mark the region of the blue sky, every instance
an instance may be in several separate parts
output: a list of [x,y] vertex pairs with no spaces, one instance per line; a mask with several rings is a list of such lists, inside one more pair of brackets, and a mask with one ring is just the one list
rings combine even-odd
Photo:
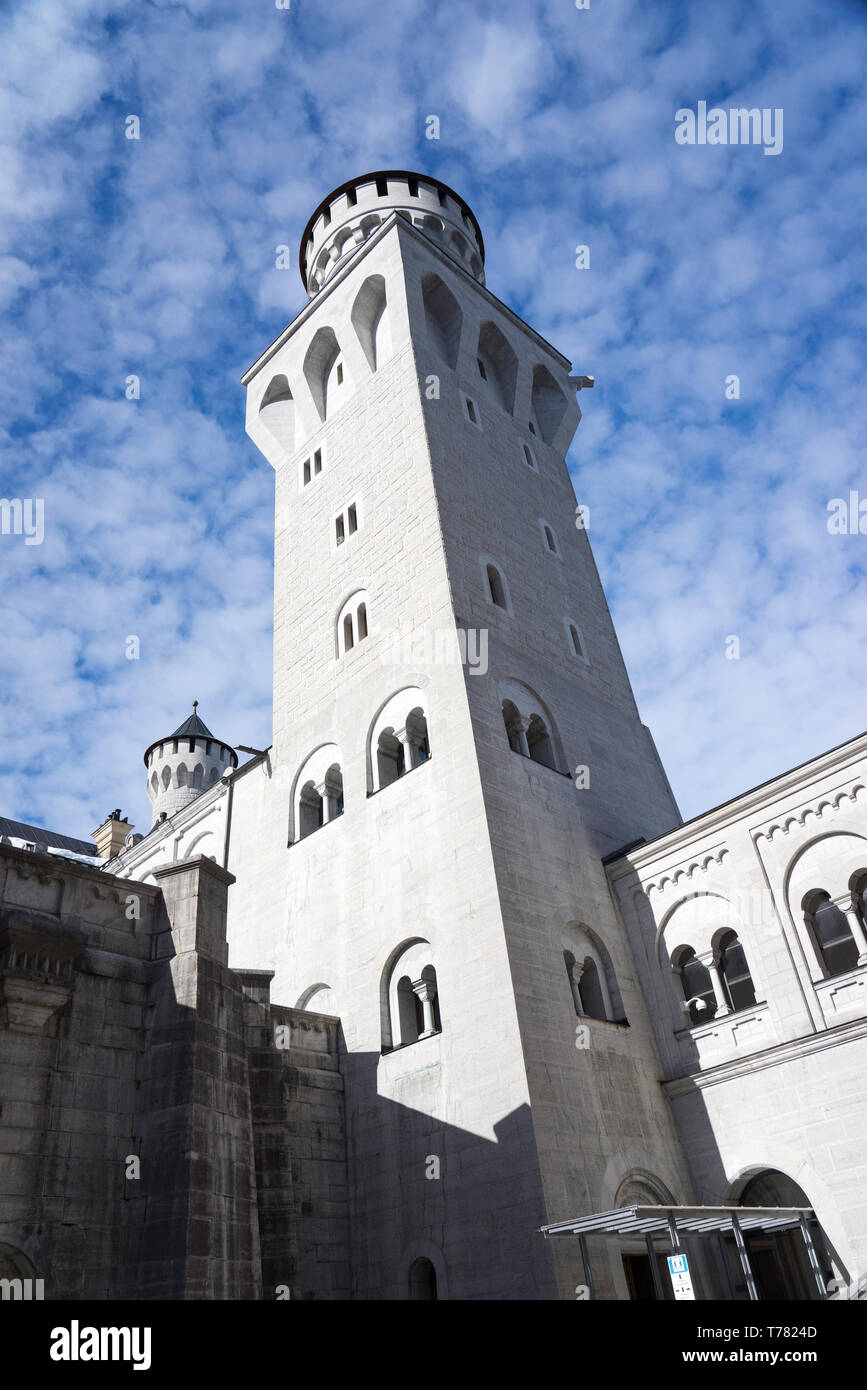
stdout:
[[[864,389],[867,6],[838,0],[700,4],[595,0],[580,12],[569,0],[488,4],[293,0],[288,12],[262,0],[173,3],[25,0],[0,14],[0,304],[5,322],[0,348],[0,496],[45,499],[44,544],[1,535],[0,813],[85,836],[117,805],[144,831],[149,825],[141,753],[186,716],[192,697],[218,736],[259,747],[270,741],[273,473],[244,434],[240,374],[307,300],[296,272],[275,270],[275,246],[296,244],[311,210],[332,187],[366,170],[399,166],[437,174],[467,197],[486,235],[488,286],[597,381],[569,459],[644,720],[651,725],[684,815],[693,815],[864,730],[866,536],[828,534],[828,500],[867,490]],[[784,146],[776,157],[755,146],[678,146],[675,111],[699,103],[783,109]],[[440,116],[440,141],[425,140],[426,115]],[[590,269],[575,269],[575,245],[590,246]],[[124,398],[129,373],[141,378],[141,400]],[[125,139],[125,118],[139,116],[141,139]],[[726,400],[725,378],[740,377],[740,400]],[[141,638],[140,660],[125,659],[128,635]],[[728,636],[740,637],[740,660],[726,659]]]

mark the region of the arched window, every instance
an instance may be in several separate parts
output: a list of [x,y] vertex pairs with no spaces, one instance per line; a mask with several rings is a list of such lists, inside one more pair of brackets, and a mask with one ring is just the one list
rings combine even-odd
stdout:
[[411,1300],[423,1300],[434,1301],[438,1299],[436,1271],[431,1261],[425,1258],[419,1258],[414,1261],[409,1272],[409,1296]]
[[505,681],[501,689],[501,707],[510,749],[557,772],[561,766],[563,754],[549,714],[545,711],[541,701],[529,688],[514,680]]
[[608,1015],[603,995],[598,967],[592,958],[588,957],[584,959],[580,981],[578,985],[583,1014],[592,1018],[606,1019]]
[[377,745],[377,758],[378,784],[380,788],[389,786],[405,773],[405,762],[403,746],[392,731],[383,731],[379,737]]
[[299,802],[300,811],[299,815],[298,838],[304,838],[318,829],[325,823],[323,798],[311,780],[303,786],[300,793]]
[[552,769],[556,767],[552,743],[549,733],[544,721],[538,714],[534,713],[530,719],[526,734],[529,757],[534,761]]
[[259,409],[260,421],[269,431],[275,440],[289,453],[293,452],[295,437],[295,405],[286,375],[278,374],[272,378],[262,398]]
[[440,1032],[442,1028],[437,977],[430,944],[417,938],[401,946],[390,958],[383,972],[381,1001],[383,1030],[383,1051],[386,1052],[421,1041]]
[[753,1007],[756,1003],[756,994],[743,947],[736,933],[732,930],[721,938],[719,944],[719,958],[720,972],[729,1004],[733,1011]]
[[303,839],[341,816],[344,809],[342,762],[340,751],[335,744],[327,744],[320,747],[305,760],[295,779],[292,806],[292,823],[290,827],[290,843]]
[[817,951],[827,976],[831,977],[856,969],[858,961],[858,948],[844,913],[838,905],[831,900],[830,894],[823,890],[814,890],[804,898],[805,919]]
[[501,574],[493,564],[488,564],[486,570],[490,600],[498,607],[506,610],[505,591]]
[[716,1014],[716,998],[710,974],[707,968],[697,957],[693,947],[679,947],[672,956],[672,963],[675,973],[679,976],[684,1002],[688,1007],[689,1016],[693,1025],[710,1021]]
[[620,992],[610,955],[598,935],[582,924],[573,923],[566,928],[563,938],[563,957],[576,1015],[627,1025]]
[[371,791],[377,791],[389,786],[409,772],[425,763],[430,758],[430,745],[427,720],[423,702],[425,698],[419,688],[411,687],[392,696],[377,716],[370,735],[370,757]]
[[338,616],[337,625],[337,653],[340,658],[369,636],[368,610],[368,597],[365,591],[357,591],[345,601]]
[[525,732],[520,714],[513,701],[505,700],[502,706],[502,711],[510,748],[515,752],[527,755]]

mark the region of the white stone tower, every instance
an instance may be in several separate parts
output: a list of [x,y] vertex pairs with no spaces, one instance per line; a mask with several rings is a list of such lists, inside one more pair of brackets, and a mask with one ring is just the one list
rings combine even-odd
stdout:
[[[229,927],[232,964],[274,968],[273,1000],[340,1015],[344,1040],[353,1278],[355,1297],[570,1298],[583,1277],[574,1246],[555,1248],[537,1233],[541,1223],[614,1206],[628,1189],[688,1199],[684,1162],[658,1084],[660,1068],[628,945],[611,902],[601,859],[629,842],[659,834],[680,819],[649,733],[641,724],[564,459],[580,416],[569,361],[484,287],[482,234],[465,201],[436,178],[389,170],[350,181],[322,201],[301,238],[301,269],[312,300],[247,373],[248,431],[276,473],[274,742],[269,766],[236,786],[230,869],[238,876]],[[624,1294],[622,1270],[611,1265],[610,1280]]]
[[198,701],[193,701],[193,712],[171,735],[154,741],[144,754],[144,762],[148,773],[147,788],[153,809],[152,826],[165,817],[170,816],[193,800],[204,790],[213,786],[229,766],[237,768],[238,756],[231,747],[214,736],[197,714]]

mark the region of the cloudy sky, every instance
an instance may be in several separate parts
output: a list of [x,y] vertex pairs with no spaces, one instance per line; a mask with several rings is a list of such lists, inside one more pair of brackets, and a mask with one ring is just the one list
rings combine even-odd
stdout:
[[[867,6],[850,0],[594,1],[582,11],[569,0],[292,2],[287,11],[266,0],[8,0],[0,20],[0,295],[5,327],[0,344],[0,496],[45,499],[44,543],[0,535],[3,610],[0,643],[0,813],[84,837],[118,804],[143,831],[149,825],[141,753],[184,718],[194,695],[218,735],[257,747],[270,742],[272,471],[244,435],[240,374],[306,301],[296,272],[275,269],[275,246],[296,243],[311,210],[331,187],[372,168],[412,168],[438,175],[465,195],[484,228],[489,287],[597,381],[569,459],[643,716],[652,728],[685,816],[693,815],[864,730],[866,536],[829,534],[827,502],[857,489],[865,500],[864,275]],[[699,104],[783,109],[783,149],[676,144],[675,112]],[[424,138],[428,114],[440,116],[440,140]],[[590,246],[590,269],[575,268],[576,245]],[[141,399],[125,399],[128,375],[140,377]],[[127,636],[140,638],[140,660],[126,659]],[[129,115],[140,118],[140,140],[125,138]],[[740,398],[726,398],[728,377],[739,377]],[[729,637],[739,638],[740,659],[726,658]]]

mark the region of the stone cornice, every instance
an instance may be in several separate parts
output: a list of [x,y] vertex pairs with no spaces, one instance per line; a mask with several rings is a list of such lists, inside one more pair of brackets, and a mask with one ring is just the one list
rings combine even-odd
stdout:
[[684,1076],[662,1081],[663,1088],[670,1097],[686,1095],[705,1088],[759,1072],[841,1045],[867,1037],[867,1018],[860,1018],[787,1042],[778,1044],[759,1052],[712,1066],[704,1070]]
[[[711,836],[718,836],[732,825],[760,811],[764,805],[777,801],[813,780],[837,772],[840,778],[848,776],[854,783],[856,779],[853,764],[867,757],[867,733],[862,735],[778,776],[626,853],[605,867],[612,882],[636,871],[657,872],[656,864],[663,856],[680,850],[688,854],[691,844]],[[822,799],[818,793],[812,793],[813,799]]]
[[813,798],[796,811],[775,818],[761,828],[750,830],[755,843],[762,840],[773,841],[776,835],[788,835],[792,827],[803,828],[809,816],[821,819],[828,811],[835,812],[845,802],[854,803],[862,793],[867,792],[864,781],[858,778],[847,788],[842,788],[817,799]]

